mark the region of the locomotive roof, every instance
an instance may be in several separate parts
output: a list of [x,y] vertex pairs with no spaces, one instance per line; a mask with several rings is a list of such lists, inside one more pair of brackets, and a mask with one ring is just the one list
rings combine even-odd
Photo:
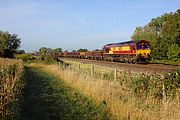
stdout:
[[122,45],[128,44],[126,45],[128,45],[132,43],[133,44],[134,43],[135,45],[136,41],[127,41],[125,42],[113,43],[107,44],[104,46],[110,46],[108,47],[112,46],[110,47],[115,46],[119,45],[117,46]]
[[125,41],[125,42],[113,43],[107,44],[103,47],[107,47],[108,45],[108,47],[117,46],[126,45],[130,45],[128,44],[134,45],[139,42],[145,41],[148,42],[145,40],[140,40],[136,41]]
[[128,41],[124,42],[120,42],[116,44],[127,44],[132,43],[136,43],[138,41]]

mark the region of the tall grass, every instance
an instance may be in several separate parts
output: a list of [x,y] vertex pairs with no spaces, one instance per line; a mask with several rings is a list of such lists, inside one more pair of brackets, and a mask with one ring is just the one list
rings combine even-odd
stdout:
[[[149,75],[150,76],[141,74],[134,76],[130,76],[129,73],[123,72],[117,73],[121,76],[116,80],[110,78],[112,77],[103,77],[99,74],[93,78],[88,72],[79,70],[79,67],[76,69],[71,66],[70,68],[63,69],[56,65],[46,65],[40,64],[44,71],[47,71],[63,80],[64,82],[72,87],[81,91],[86,95],[94,99],[98,103],[102,102],[106,104],[109,111],[112,119],[119,119],[125,120],[129,119],[134,120],[140,119],[143,120],[147,119],[156,120],[176,120],[180,119],[180,105],[179,101],[178,90],[175,90],[176,97],[168,98],[167,93],[168,88],[163,80],[165,80],[165,78],[158,75],[157,76]],[[111,71],[108,75],[107,68],[103,75],[112,76]],[[38,65],[34,64],[36,66]]]
[[19,60],[15,60],[9,59],[0,58],[0,119],[11,119],[16,118],[18,117],[19,105],[19,96],[21,93],[22,83],[21,79],[23,71],[23,62]]

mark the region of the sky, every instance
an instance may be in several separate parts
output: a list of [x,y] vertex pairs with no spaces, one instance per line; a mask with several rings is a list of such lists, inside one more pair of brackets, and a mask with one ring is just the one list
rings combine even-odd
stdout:
[[21,40],[21,48],[27,52],[31,52],[38,51],[40,47],[57,48],[61,48],[64,50],[76,50],[82,48],[86,48],[90,50],[101,49],[103,45],[110,43],[122,42],[131,40],[131,37],[134,31],[137,26],[143,26],[151,21],[151,19],[162,15],[165,13],[175,12],[178,9],[180,9],[180,0],[0,0],[0,30],[4,31],[8,31],[12,34],[14,33],[18,35]]

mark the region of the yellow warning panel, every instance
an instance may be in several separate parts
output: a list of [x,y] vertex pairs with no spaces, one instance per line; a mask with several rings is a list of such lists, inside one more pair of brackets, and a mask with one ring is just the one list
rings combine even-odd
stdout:
[[144,55],[145,54],[146,55],[151,53],[151,50],[149,49],[145,49],[147,50],[137,50],[137,55],[141,54]]
[[122,51],[126,51],[130,50],[130,46],[122,46]]
[[111,47],[109,50],[109,54],[113,54],[113,51],[129,51],[130,50],[130,46],[119,46],[117,47]]

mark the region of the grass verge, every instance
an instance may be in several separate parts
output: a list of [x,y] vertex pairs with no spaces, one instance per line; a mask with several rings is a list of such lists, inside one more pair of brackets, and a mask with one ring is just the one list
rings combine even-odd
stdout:
[[106,104],[104,103],[96,104],[93,100],[88,97],[84,96],[81,92],[72,88],[65,83],[61,80],[57,78],[46,72],[43,72],[40,67],[34,67],[26,67],[25,70],[25,80],[26,84],[24,88],[24,101],[22,104],[21,120],[30,120],[34,119],[39,120],[47,120],[51,119],[55,120],[59,119],[76,120],[82,119],[91,120],[100,120],[105,119],[105,120],[109,119],[108,110],[107,112]]

